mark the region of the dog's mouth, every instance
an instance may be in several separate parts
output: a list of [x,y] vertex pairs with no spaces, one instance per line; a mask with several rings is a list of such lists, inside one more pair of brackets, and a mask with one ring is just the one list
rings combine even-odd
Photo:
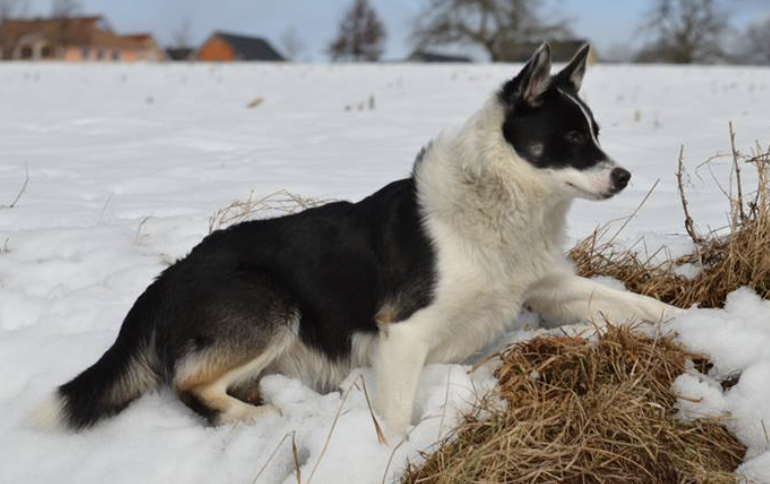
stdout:
[[590,199],[595,200],[606,200],[611,198],[621,190],[612,190],[608,192],[602,193],[598,193],[592,192],[567,181],[566,185],[580,192]]

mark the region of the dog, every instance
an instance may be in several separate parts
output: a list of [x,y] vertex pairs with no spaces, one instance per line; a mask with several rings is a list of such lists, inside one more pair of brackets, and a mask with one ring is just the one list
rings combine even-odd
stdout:
[[257,387],[261,376],[278,373],[297,378],[320,391],[333,391],[353,368],[372,365],[376,382],[375,411],[384,420],[388,435],[404,435],[409,427],[419,374],[426,363],[462,362],[500,336],[525,306],[559,325],[591,320],[627,321],[633,318],[656,321],[676,315],[680,310],[648,297],[613,289],[576,275],[564,255],[566,217],[573,199],[607,200],[624,189],[632,176],[601,149],[597,121],[579,94],[590,49],[586,44],[559,73],[551,76],[551,47],[543,43],[520,72],[505,83],[458,132],[441,134],[419,153],[410,177],[390,184],[358,203],[336,202],[278,218],[244,222],[210,234],[185,257],[166,269],[139,297],[126,316],[114,345],[92,366],[56,390],[38,411],[38,423],[79,430],[117,413],[138,397],[163,385],[170,386],[182,402],[213,425],[253,420],[280,410],[260,400]]

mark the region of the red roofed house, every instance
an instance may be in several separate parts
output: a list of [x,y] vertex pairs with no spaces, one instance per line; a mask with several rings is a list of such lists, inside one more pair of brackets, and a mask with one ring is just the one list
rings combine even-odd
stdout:
[[59,60],[75,62],[84,61],[125,62],[165,60],[165,54],[150,34],[118,35],[114,33],[104,18],[100,16],[20,20],[6,20],[0,24],[0,60]]

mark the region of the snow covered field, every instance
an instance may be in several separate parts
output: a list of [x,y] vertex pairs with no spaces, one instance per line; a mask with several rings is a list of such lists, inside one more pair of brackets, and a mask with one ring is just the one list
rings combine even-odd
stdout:
[[[286,189],[310,197],[359,199],[393,179],[406,176],[418,149],[441,130],[460,125],[517,66],[283,65],[63,66],[0,63],[0,205],[11,203],[29,174],[29,184],[15,207],[0,212],[0,483],[250,483],[260,474],[257,483],[296,483],[291,435],[297,446],[302,483],[359,484],[387,482],[450,427],[458,412],[491,384],[491,378],[458,365],[430,366],[423,375],[411,439],[396,449],[378,444],[363,394],[356,386],[343,398],[358,374],[351,375],[341,392],[322,396],[285,377],[269,377],[264,382],[264,396],[284,409],[284,416],[249,426],[207,428],[173,396],[164,392],[142,398],[118,417],[79,435],[52,435],[33,430],[24,418],[35,402],[95,361],[113,341],[124,315],[138,295],[167,262],[183,255],[208,232],[208,216],[234,199]],[[727,121],[735,122],[740,148],[770,142],[770,69],[739,68],[598,66],[589,71],[583,92],[602,127],[602,143],[633,175],[632,186],[615,199],[602,203],[577,202],[571,215],[571,235],[576,239],[588,234],[597,224],[631,214],[656,180],[661,180],[648,202],[622,235],[629,243],[644,235],[649,247],[666,243],[673,251],[686,250],[674,175],[680,143],[691,171],[691,207],[695,220],[714,228],[725,225],[725,203],[707,168],[694,168],[712,154],[729,149]],[[686,375],[678,380],[683,416],[732,414],[727,424],[750,449],[742,471],[757,482],[770,482],[770,304],[745,290],[733,293],[726,310],[694,310],[674,323],[688,347],[712,355],[715,365],[710,376]],[[743,372],[740,382],[725,394],[714,378]],[[727,180],[728,162],[711,165],[718,179]],[[516,331],[519,322],[505,340],[528,337],[535,333]],[[259,97],[263,101],[255,108],[246,107]]]

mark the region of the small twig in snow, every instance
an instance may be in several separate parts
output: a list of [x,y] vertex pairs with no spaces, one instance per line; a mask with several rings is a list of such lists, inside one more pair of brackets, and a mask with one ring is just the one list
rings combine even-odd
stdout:
[[629,215],[621,226],[616,232],[610,239],[608,243],[612,244],[614,241],[630,222],[638,213],[645,204],[659,183],[661,179],[657,179],[640,203],[631,215]]
[[300,465],[299,460],[299,454],[298,449],[296,443],[296,433],[295,431],[291,433],[292,452],[293,456],[295,469],[295,476],[297,484],[301,484],[302,479]]
[[111,201],[114,195],[114,193],[110,193],[102,208],[99,218],[100,221],[103,217],[109,204]]
[[135,243],[139,244],[142,240],[142,239],[146,237],[147,236],[141,233],[143,227],[149,220],[152,216],[150,215],[143,218],[138,226],[135,238]]
[[[359,375],[349,386],[344,393],[341,401],[334,418],[330,429],[320,453],[305,484],[310,484],[316,471],[328,448],[332,436],[336,428],[339,418],[341,417],[344,406],[354,387],[357,387],[357,383],[359,379],[361,380],[367,402],[368,405],[369,403],[368,395],[365,388],[365,382],[363,379],[363,375]],[[372,412],[372,416],[375,424],[375,429],[379,440],[380,438],[384,439],[384,436]]]
[[406,437],[401,439],[401,441],[395,446],[390,454],[382,479],[381,484],[386,484],[386,480],[395,455],[398,450],[408,439],[408,433]]
[[361,379],[363,392],[366,400],[367,406],[375,428],[375,432],[379,443],[382,444],[388,445],[388,442],[377,419],[375,415],[371,404],[369,395],[367,389],[365,380],[362,375],[359,375],[360,380]]
[[445,391],[444,400],[442,408],[442,413],[440,421],[439,426],[438,440],[440,441],[443,436],[444,425],[446,416],[446,410],[448,403],[450,390],[451,376],[451,369],[447,371],[447,381]]
[[741,177],[741,173],[739,161],[740,155],[736,147],[736,134],[734,130],[732,121],[729,121],[729,127],[730,135],[733,166],[736,178],[737,192],[737,196],[736,203],[739,209],[738,212],[740,216],[740,221],[743,222],[747,219],[744,209]]
[[701,239],[695,231],[693,220],[689,212],[687,199],[686,198],[684,187],[684,166],[683,162],[684,156],[684,144],[680,148],[680,152],[678,162],[677,177],[678,189],[683,210],[685,215],[685,219],[684,223],[686,230],[690,237],[697,246]]
[[29,171],[27,163],[25,163],[25,168],[26,176],[21,188],[13,201],[10,205],[0,205],[0,209],[10,209],[14,208],[25,191],[29,182]]
[[[296,448],[295,439],[296,432],[292,431],[285,434],[276,446],[273,451],[268,458],[251,482],[251,484],[255,484],[272,461],[276,455],[287,438],[291,436],[292,440],[293,452]],[[298,465],[298,461],[296,451],[295,454],[295,466]],[[299,476],[299,470],[297,466],[296,472]]]

